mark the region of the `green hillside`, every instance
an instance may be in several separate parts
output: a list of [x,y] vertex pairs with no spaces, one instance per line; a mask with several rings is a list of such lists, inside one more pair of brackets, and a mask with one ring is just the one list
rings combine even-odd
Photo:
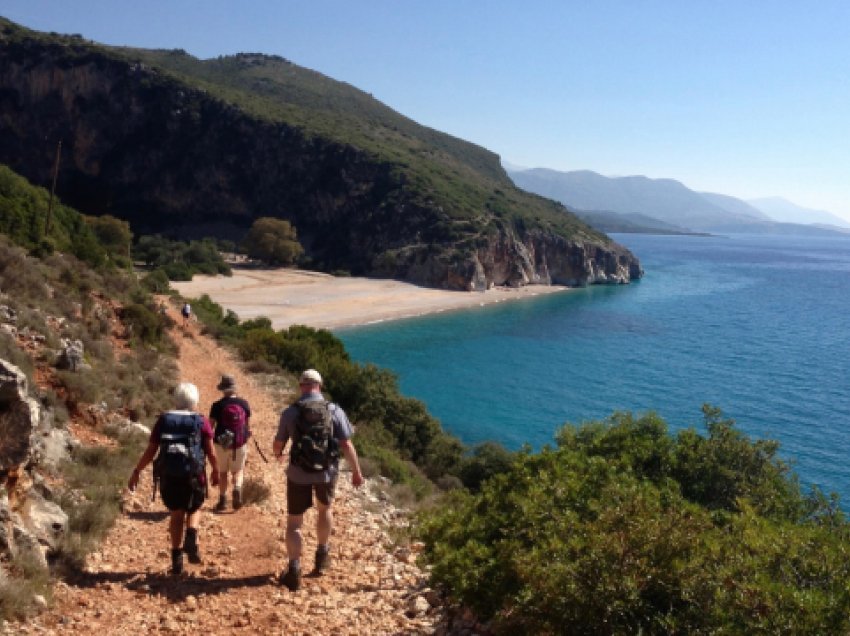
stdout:
[[311,136],[329,139],[365,150],[382,162],[388,162],[410,179],[410,185],[425,202],[436,201],[453,217],[478,219],[483,209],[500,216],[523,218],[533,227],[542,227],[597,240],[608,240],[605,236],[586,225],[557,203],[516,189],[501,166],[496,154],[468,142],[420,125],[389,108],[363,91],[275,56],[247,54],[200,60],[181,50],[151,50],[122,48],[114,51],[166,71],[177,79],[238,107],[258,118],[295,125]]
[[304,244],[307,264],[320,269],[399,278],[428,285],[460,289],[479,289],[492,285],[622,283],[641,276],[638,259],[554,201],[515,188],[492,151],[420,125],[389,108],[361,90],[276,57],[250,53],[200,61],[181,50],[149,50],[102,46],[79,37],[40,33],[0,20],[0,64],[6,71],[0,83],[0,160],[36,183],[45,183],[49,164],[44,139],[66,140],[58,191],[75,207],[128,220],[137,234],[159,232],[186,239],[207,236],[240,240],[255,219],[267,216],[290,220]]

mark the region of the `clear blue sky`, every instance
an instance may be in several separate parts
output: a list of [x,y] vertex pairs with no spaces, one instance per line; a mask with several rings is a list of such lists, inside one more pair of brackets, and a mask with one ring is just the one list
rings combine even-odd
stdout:
[[420,123],[484,146],[514,165],[562,170],[590,169],[609,176],[640,174],[680,180],[690,188],[749,198],[780,195],[802,206],[827,210],[850,220],[850,3],[846,0],[787,1],[783,0],[512,0],[135,0],[0,0],[0,15],[37,30],[79,34],[102,43],[153,48],[182,48],[201,58],[240,52],[273,53],[369,92],[389,106]]

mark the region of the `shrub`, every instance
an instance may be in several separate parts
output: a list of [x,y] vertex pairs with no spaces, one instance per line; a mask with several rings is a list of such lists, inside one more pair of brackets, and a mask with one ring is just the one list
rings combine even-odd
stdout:
[[271,492],[271,488],[264,482],[260,480],[251,478],[244,479],[241,493],[242,495],[242,502],[244,505],[259,504],[269,499]]
[[138,342],[149,345],[160,346],[164,339],[166,323],[162,315],[146,306],[138,303],[134,303],[124,307],[121,311],[121,319],[131,332],[133,339]]
[[[426,544],[425,556],[432,565],[432,582],[447,589],[455,601],[472,607],[499,632],[594,634],[631,633],[846,633],[850,626],[850,598],[845,587],[850,573],[850,556],[845,549],[850,527],[833,503],[817,496],[804,498],[782,463],[771,456],[775,446],[747,440],[713,409],[706,407],[710,431],[706,438],[691,432],[670,438],[663,421],[653,414],[638,418],[619,413],[606,422],[566,428],[558,434],[558,448],[517,454],[505,471],[482,482],[478,494],[454,491],[447,495],[443,505],[421,513],[419,531]],[[711,479],[724,474],[722,494],[738,493],[734,501],[698,486],[695,491],[680,479]]]

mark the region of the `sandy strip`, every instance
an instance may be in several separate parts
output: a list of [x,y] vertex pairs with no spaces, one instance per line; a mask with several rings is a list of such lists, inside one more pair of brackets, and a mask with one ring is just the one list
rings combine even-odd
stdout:
[[172,287],[189,299],[207,294],[217,303],[233,311],[243,320],[264,316],[271,320],[275,329],[282,329],[294,324],[303,324],[318,328],[335,329],[489,304],[533,297],[541,294],[565,291],[567,287],[538,285],[519,288],[496,288],[483,292],[465,292],[438,290],[393,280],[346,277],[337,278],[324,273],[287,269],[258,270],[254,269],[234,269],[232,277],[195,276],[191,282],[171,282]]

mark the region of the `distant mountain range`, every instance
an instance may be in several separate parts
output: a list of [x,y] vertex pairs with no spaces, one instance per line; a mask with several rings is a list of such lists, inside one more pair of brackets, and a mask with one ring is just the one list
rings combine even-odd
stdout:
[[[694,191],[674,179],[653,179],[643,176],[607,177],[591,171],[561,172],[544,168],[518,169],[507,167],[507,172],[518,187],[561,202],[597,229],[608,232],[710,233],[714,232],[767,233],[787,234],[794,233],[819,234],[840,232],[842,227],[850,230],[850,225],[834,215],[824,212],[809,211],[781,199],[762,199],[749,202],[726,195]],[[808,225],[788,221],[806,218],[806,213],[812,214],[812,222]]]
[[749,204],[765,213],[775,221],[787,223],[801,223],[834,226],[850,229],[850,223],[843,219],[827,211],[801,207],[781,197],[768,197],[748,200]]

